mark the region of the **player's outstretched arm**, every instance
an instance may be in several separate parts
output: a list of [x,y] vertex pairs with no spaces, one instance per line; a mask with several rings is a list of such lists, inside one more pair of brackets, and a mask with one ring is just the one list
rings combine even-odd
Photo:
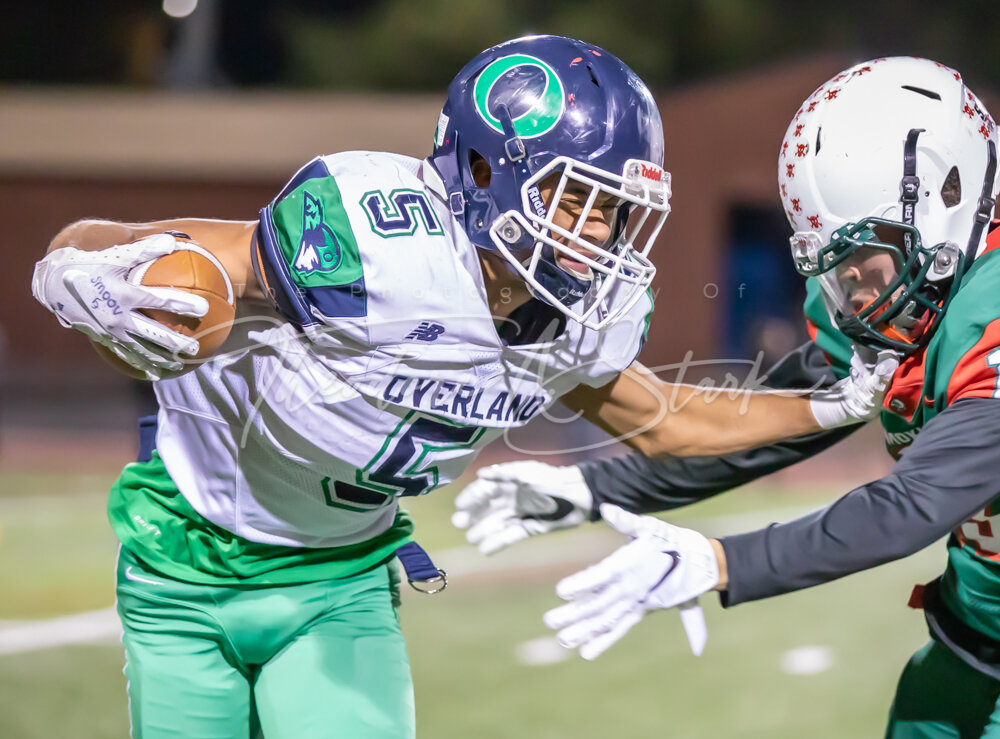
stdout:
[[563,396],[562,401],[585,418],[648,457],[719,455],[771,443],[783,439],[871,419],[880,411],[882,399],[898,363],[894,356],[882,356],[875,363],[866,364],[855,354],[850,375],[830,388],[798,396],[769,392],[707,390],[693,386],[663,382],[637,362],[608,384],[599,388],[580,386]]
[[247,279],[251,274],[249,255],[254,222],[182,219],[138,224],[93,220],[78,221],[64,228],[50,243],[46,256],[36,264],[31,290],[40,303],[56,315],[62,325],[80,330],[92,340],[101,353],[118,360],[146,379],[159,379],[164,372],[182,369],[182,355],[194,355],[200,348],[197,340],[168,328],[144,314],[143,310],[158,310],[199,319],[209,309],[206,299],[183,290],[137,284],[128,277],[134,268],[167,255],[180,248],[175,234],[183,234],[216,260],[226,279],[234,283],[233,296],[244,297],[256,287]]
[[[519,461],[494,465],[480,469],[475,480],[456,497],[453,524],[466,531],[466,538],[484,554],[492,554],[524,538],[579,525],[599,518],[599,503],[611,503],[636,514],[668,510],[700,501],[806,459],[826,449],[861,427],[859,423],[798,437],[762,447],[721,456],[654,459],[635,453],[611,459],[582,462],[579,466],[554,466],[536,461]],[[767,387],[789,389],[824,389],[836,384],[837,378],[820,347],[811,340],[779,360],[765,375]]]
[[569,602],[546,615],[546,623],[559,631],[561,641],[568,647],[580,647],[584,657],[593,658],[612,645],[650,610],[686,604],[711,589],[721,590],[723,605],[730,606],[810,587],[907,556],[942,538],[996,498],[998,470],[996,450],[1000,444],[1000,401],[993,398],[970,398],[956,402],[927,423],[890,475],[849,492],[826,508],[785,524],[773,524],[753,532],[711,540],[696,532],[649,517],[635,517],[613,506],[602,504],[602,516],[633,540],[595,565],[560,582],[556,592]]
[[[593,500],[593,518],[598,517],[599,503],[612,503],[636,514],[670,510],[701,501],[795,464],[822,452],[861,428],[861,422],[821,431],[726,455],[691,457],[650,458],[638,453],[607,459],[581,462],[579,468]],[[827,355],[816,342],[808,341],[780,359],[766,371],[762,381],[770,389],[806,390],[827,389],[835,385],[838,379]]]

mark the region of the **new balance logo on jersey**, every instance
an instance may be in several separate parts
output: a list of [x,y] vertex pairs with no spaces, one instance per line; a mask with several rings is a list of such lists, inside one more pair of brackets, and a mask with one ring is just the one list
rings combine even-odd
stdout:
[[439,336],[445,332],[445,327],[439,324],[426,321],[422,322],[405,337],[406,340],[416,340],[428,342],[435,341]]

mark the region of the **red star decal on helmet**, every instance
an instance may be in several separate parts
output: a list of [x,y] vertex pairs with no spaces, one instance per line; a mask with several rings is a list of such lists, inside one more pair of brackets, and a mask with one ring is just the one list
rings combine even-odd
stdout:
[[856,74],[859,76],[872,71],[870,66],[866,65],[866,66],[861,67],[857,70]]
[[786,164],[786,176],[789,178],[794,178],[794,172],[795,164]]
[[825,99],[832,100],[836,98],[839,93],[840,89],[832,89],[828,91],[825,96]]
[[804,127],[804,124],[797,124],[794,131],[793,136],[797,137],[800,136],[802,131]]
[[988,139],[990,135],[990,130],[985,123],[980,127],[979,132],[985,137],[983,138]]
[[961,75],[957,71],[953,73],[954,79],[957,81],[961,81]]
[[963,112],[970,118],[974,117],[975,112],[973,108],[969,105],[965,104],[963,110]]
[[781,158],[785,158],[787,149],[788,149],[789,144],[786,140],[782,145],[781,150]]
[[804,157],[808,153],[809,147],[808,143],[803,144],[797,144],[797,148],[796,155],[798,157]]
[[819,216],[817,215],[807,216],[807,218],[812,228],[817,229],[822,228],[822,224]]
[[797,112],[794,117],[794,120],[798,120],[804,111],[804,109],[800,108]]
[[792,198],[791,201],[792,207],[795,212],[801,212],[800,198]]
[[786,185],[781,183],[780,188],[781,194],[783,198],[787,197],[787,192]]
[[844,73],[840,73],[830,80],[832,82],[837,82],[845,78],[846,75]]
[[[938,68],[942,69],[946,69],[948,68],[944,65],[940,63],[935,61],[934,63]],[[918,57],[913,57],[916,58],[920,58]]]
[[967,99],[971,102],[975,100],[975,96],[971,93],[972,92],[967,90],[966,93]]
[[818,101],[812,101],[814,102],[810,102],[807,108],[807,112],[813,112],[817,106],[818,105]]

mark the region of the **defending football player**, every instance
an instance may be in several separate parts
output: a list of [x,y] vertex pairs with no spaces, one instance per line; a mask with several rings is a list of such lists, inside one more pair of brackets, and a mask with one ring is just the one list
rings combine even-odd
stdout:
[[[431,156],[425,162],[388,153],[348,152],[318,158],[303,167],[253,222],[178,220],[141,224],[82,221],[61,231],[36,269],[33,293],[55,315],[155,381],[159,407],[155,437],[139,463],[128,465],[110,492],[109,517],[122,543],[118,572],[118,608],[123,622],[134,736],[244,737],[257,716],[267,737],[412,737],[414,718],[410,669],[396,617],[394,558],[429,569],[409,543],[413,525],[397,504],[400,496],[423,494],[454,479],[487,443],[561,399],[647,455],[723,453],[866,418],[876,411],[893,359],[871,369],[857,363],[852,377],[808,398],[759,394],[707,404],[695,398],[674,415],[664,411],[667,393],[693,398],[692,389],[666,386],[635,363],[652,303],[646,291],[655,271],[646,255],[669,209],[670,179],[662,167],[662,128],[651,94],[629,68],[608,52],[572,39],[540,36],[506,42],[477,56],[454,78],[440,117]],[[197,344],[142,314],[149,307],[199,317],[207,307],[197,295],[137,283],[132,269],[181,246],[181,232],[218,258],[234,282],[237,317],[219,354],[191,372],[177,374]]]
[[[667,509],[717,492],[806,457],[844,436],[843,430],[735,456],[685,462],[641,459],[638,455],[577,469],[523,462],[495,466],[460,496],[459,524],[474,526],[472,539],[490,552],[549,526],[570,525],[599,511],[611,525],[635,539],[600,563],[559,583],[558,593],[571,602],[545,615],[564,643],[592,659],[618,640],[650,609],[672,607],[714,588],[730,606],[815,585],[907,555],[950,533],[947,565],[941,578],[915,590],[912,604],[923,607],[932,637],[903,670],[890,718],[889,737],[1000,736],[1000,544],[995,503],[1000,485],[1000,221],[989,222],[997,191],[997,133],[993,119],[953,69],[923,59],[878,59],[850,68],[824,84],[802,104],[788,130],[779,157],[781,197],[793,229],[792,254],[799,272],[810,277],[806,312],[815,330],[815,342],[778,365],[782,381],[824,376],[806,357],[816,357],[816,344],[826,350],[835,368],[842,367],[851,340],[907,355],[895,374],[881,414],[888,450],[899,461],[890,475],[848,493],[828,508],[795,521],[720,540],[625,511]],[[575,503],[572,515],[545,525],[523,517],[525,509],[552,510],[551,493]]]

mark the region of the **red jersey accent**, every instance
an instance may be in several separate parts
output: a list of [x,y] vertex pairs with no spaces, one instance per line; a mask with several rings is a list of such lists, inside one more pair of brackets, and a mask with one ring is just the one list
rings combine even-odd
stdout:
[[[947,400],[948,404],[961,398],[974,397],[1000,397],[1000,351],[1000,317],[988,323],[977,343],[966,352],[957,364],[950,378],[947,390]],[[995,219],[991,222],[984,253],[1000,248],[1000,219]]]
[[989,507],[983,511],[976,514],[966,522],[957,527],[954,533],[959,541],[963,546],[972,546],[979,557],[995,561],[1000,561],[1000,540],[994,533],[991,521],[994,517]]
[[894,374],[890,388],[884,399],[883,406],[887,411],[911,421],[919,406],[925,381],[925,351],[921,350],[907,357],[902,361]]
[[976,344],[966,352],[956,365],[949,380],[947,391],[947,405],[959,399],[975,397],[986,398],[995,397],[1000,398],[1000,344],[1000,317],[988,323]]

